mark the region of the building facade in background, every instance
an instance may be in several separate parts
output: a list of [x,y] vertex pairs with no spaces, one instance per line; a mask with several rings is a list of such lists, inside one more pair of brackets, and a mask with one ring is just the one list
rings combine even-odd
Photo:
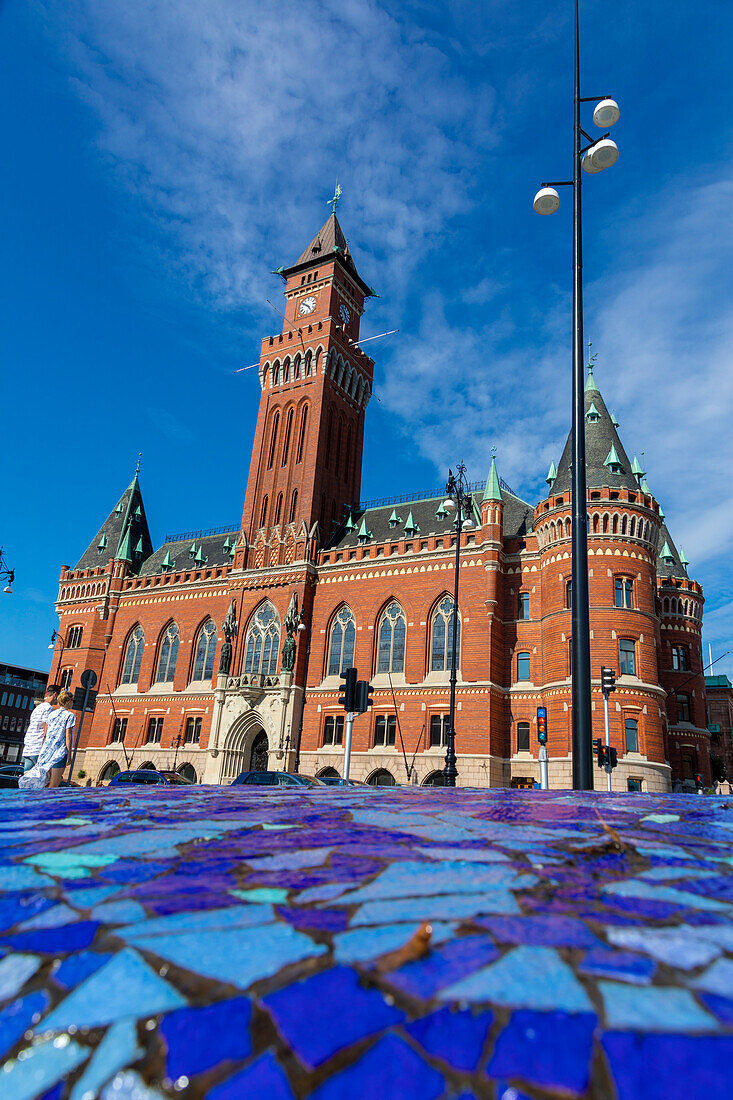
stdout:
[[[59,592],[60,640],[51,671],[56,680],[76,688],[83,668],[94,668],[100,690],[95,715],[86,725],[81,766],[99,782],[128,765],[184,768],[201,782],[228,782],[246,768],[300,769],[309,774],[341,773],[344,712],[338,706],[339,673],[352,663],[375,688],[373,712],[355,721],[351,775],[376,784],[440,782],[447,726],[456,531],[440,491],[359,503],[365,414],[372,390],[373,362],[359,345],[360,319],[372,291],[360,276],[335,213],[292,266],[282,271],[285,301],[283,330],[263,339],[260,360],[260,403],[241,525],[171,537],[153,548],[137,474],[73,569],[63,567]],[[620,759],[612,781],[618,790],[666,790],[691,767],[710,781],[710,748],[701,650],[703,590],[691,577],[636,457],[630,462],[591,370],[585,387],[594,737],[604,735],[600,666],[615,668],[618,682],[610,707],[611,738]],[[459,611],[459,671],[456,720],[459,785],[528,786],[539,777],[536,709],[548,708],[550,786],[571,786],[570,441],[556,466],[552,463],[543,500],[528,503],[499,478],[495,462],[472,496],[475,527],[462,535]]]
[[48,682],[48,674],[41,671],[5,663],[0,663],[0,764],[16,763],[21,759],[24,736],[30,720],[35,699],[43,696]]

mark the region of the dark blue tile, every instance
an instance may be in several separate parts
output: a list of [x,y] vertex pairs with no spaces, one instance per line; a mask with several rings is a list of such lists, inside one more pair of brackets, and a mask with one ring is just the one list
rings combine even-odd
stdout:
[[52,975],[57,983],[67,989],[72,989],[111,959],[111,954],[100,954],[90,951],[74,955],[69,955]]
[[48,1006],[50,999],[46,993],[38,991],[11,1003],[0,1012],[0,1059],[4,1057],[18,1041],[28,1029],[34,1026],[36,1016],[42,1014]]
[[601,941],[580,921],[571,917],[555,916],[551,918],[539,916],[527,917],[508,917],[499,916],[480,919],[480,924],[488,929],[497,940],[502,943],[528,944],[555,947],[575,947],[579,948],[599,946]]
[[335,967],[284,988],[264,998],[263,1002],[271,1013],[280,1031],[302,1061],[312,1067],[316,1067],[340,1050],[363,1038],[403,1020],[405,1013],[388,1004],[379,990],[363,988],[357,972],[348,967]]
[[[698,998],[721,1022],[730,1027],[733,1027],[733,1000],[713,993],[702,993],[698,992]],[[731,989],[731,995],[733,998],[733,989]]]
[[336,933],[344,931],[348,927],[349,917],[346,910],[325,910],[277,906],[276,911],[280,917],[298,929],[312,929],[317,931],[332,932]]
[[294,1095],[283,1070],[278,1064],[272,1054],[268,1052],[246,1069],[241,1071],[223,1083],[216,1086],[207,1093],[207,1100],[242,1100],[246,1098],[268,1100],[294,1100]]
[[446,1062],[456,1069],[471,1072],[477,1068],[489,1029],[493,1021],[493,1014],[487,1011],[475,1015],[469,1011],[452,1011],[447,1007],[405,1026],[406,1030],[427,1053]]
[[99,927],[99,922],[89,921],[82,921],[62,927],[16,934],[4,938],[4,942],[19,951],[47,954],[61,955],[84,949],[91,944]]
[[253,1005],[247,997],[238,997],[201,1008],[183,1008],[166,1015],[160,1023],[160,1032],[167,1045],[166,1069],[169,1077],[174,1080],[183,1075],[190,1077],[205,1071],[227,1060],[242,1061],[252,1054],[250,1026]]
[[474,935],[458,939],[436,949],[423,959],[408,964],[388,976],[389,981],[407,992],[429,999],[439,990],[458,981],[498,958],[499,952],[488,936]]
[[657,964],[653,959],[628,952],[603,948],[586,952],[578,968],[578,972],[593,975],[606,976],[638,984],[645,984],[652,980],[657,968]]
[[38,894],[16,893],[0,899],[0,931],[11,929],[15,924],[20,923],[37,915],[57,904],[56,900]]
[[590,1014],[573,1014],[520,1010],[513,1013],[508,1024],[498,1037],[486,1072],[493,1077],[520,1078],[532,1084],[558,1089],[574,1095],[584,1092],[588,1084],[594,1031],[598,1018]]
[[441,1075],[426,1064],[411,1047],[398,1037],[390,1035],[383,1038],[355,1063],[333,1076],[311,1094],[311,1100],[343,1100],[347,1097],[351,1100],[373,1100],[380,1096],[388,1096],[390,1100],[436,1100],[445,1091],[445,1082]]
[[730,1067],[733,1061],[733,1038],[721,1036],[686,1036],[678,1034],[636,1034],[632,1032],[610,1032],[603,1036],[602,1042],[616,1087],[619,1100],[670,1100],[674,1097],[682,1097],[686,1100],[716,1100],[730,1094]]

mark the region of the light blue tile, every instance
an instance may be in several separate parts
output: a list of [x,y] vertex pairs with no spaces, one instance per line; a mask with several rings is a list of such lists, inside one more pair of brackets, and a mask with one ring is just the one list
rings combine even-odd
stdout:
[[143,921],[148,917],[144,907],[132,899],[121,899],[116,901],[108,901],[94,907],[91,912],[92,919],[111,924],[131,924]]
[[712,925],[702,925],[694,926],[694,932],[697,938],[714,943],[725,951],[733,952],[733,925],[729,924],[716,924]]
[[334,883],[332,884],[325,884],[305,889],[298,894],[295,903],[301,905],[305,905],[317,902],[327,902],[345,893],[350,888],[350,884],[346,883]]
[[689,879],[690,880],[711,877],[716,874],[716,870],[689,867],[657,866],[637,874],[636,878],[647,881],[673,881]]
[[452,861],[432,863],[406,861],[390,865],[372,882],[343,896],[342,904],[352,904],[367,901],[411,897],[422,897],[445,894],[454,895],[462,893],[472,894],[488,887],[510,887],[517,878],[516,872],[509,865],[489,865]]
[[324,863],[334,849],[330,847],[316,848],[284,852],[260,858],[249,858],[245,861],[255,870],[260,871],[299,869],[306,867],[318,867]]
[[79,917],[78,913],[64,904],[58,904],[30,919],[22,923],[19,927],[19,931],[27,931],[57,927],[78,921]]
[[89,1049],[81,1046],[65,1035],[52,1040],[27,1047],[23,1059],[6,1062],[0,1074],[0,1091],[7,1100],[32,1100],[45,1092],[74,1071],[89,1056]]
[[692,857],[686,850],[678,846],[659,844],[652,844],[636,843],[635,846],[638,852],[644,855],[663,859],[667,860],[674,859],[690,862]]
[[430,920],[457,920],[468,919],[481,914],[493,914],[516,915],[521,911],[513,895],[509,891],[492,887],[481,894],[445,895],[416,898],[404,898],[367,902],[361,906],[350,922],[351,928],[365,925]]
[[115,934],[120,938],[133,943],[139,938],[147,939],[153,936],[231,928],[255,926],[268,923],[275,919],[272,905],[256,904],[250,905],[240,904],[221,909],[183,912],[139,922],[131,927],[118,929]]
[[509,952],[496,962],[443,989],[440,994],[441,999],[450,1000],[483,1001],[515,1007],[572,1012],[595,1012],[583,986],[577,980],[572,970],[553,949],[536,946],[521,946]]
[[598,983],[603,1000],[607,1028],[630,1030],[689,1033],[720,1030],[720,1026],[715,1019],[698,1005],[690,993],[682,989],[667,987],[643,987],[603,981]]
[[109,1084],[105,1086],[100,1096],[100,1100],[165,1100],[164,1094],[146,1084],[140,1075],[135,1070],[127,1070],[117,1074]]
[[249,927],[222,929],[210,932],[193,932],[136,939],[137,945],[193,972],[246,988],[254,982],[276,974],[283,966],[326,953],[328,948],[285,924],[278,923],[259,926],[255,932]]
[[694,988],[728,998],[733,998],[733,960],[727,959],[720,959],[711,966],[701,975],[690,983]]
[[35,868],[28,866],[11,864],[0,867],[0,882],[2,882],[2,889],[4,893],[29,890],[40,890],[46,887],[56,886],[52,878],[38,872]]
[[444,846],[440,847],[423,847],[417,850],[434,860],[443,861],[454,861],[488,863],[502,863],[507,862],[509,858],[505,853],[493,848],[487,848],[482,850],[463,848],[456,846]]
[[659,961],[680,969],[689,970],[705,965],[720,955],[723,949],[713,942],[699,938],[694,927],[683,925],[667,928],[653,928],[617,927],[613,926],[606,928],[607,939],[616,946],[641,951]]
[[[412,925],[401,923],[374,927],[370,926],[356,929],[338,934],[333,937],[334,957],[340,963],[349,963],[370,960],[403,946],[422,924],[417,922]],[[436,922],[432,926],[431,944],[437,944],[450,937],[456,929],[456,924],[449,922]]]
[[31,976],[35,974],[41,963],[41,959],[33,954],[9,954],[0,960],[0,1001],[14,998]]
[[657,824],[662,824],[680,820],[679,815],[673,814],[654,813],[645,816],[640,820],[644,822],[648,821]]
[[98,1095],[99,1089],[116,1073],[130,1063],[137,1061],[143,1055],[143,1050],[138,1046],[135,1021],[131,1019],[125,1019],[117,1022],[110,1027],[95,1051],[81,1078],[77,1081],[70,1095],[70,1100],[87,1100]]
[[602,893],[611,895],[663,902],[700,910],[723,912],[731,912],[731,905],[719,901],[660,884],[645,882],[634,879],[613,883],[602,888]]
[[72,991],[43,1022],[42,1030],[62,1030],[73,1024],[79,1027],[97,1027],[128,1017],[137,1017],[170,1011],[186,1004],[184,998],[166,982],[133,950],[125,948]]
[[103,902],[113,895],[119,893],[122,888],[119,886],[96,886],[94,887],[85,887],[66,891],[65,896],[67,903],[79,909],[90,909],[94,906]]

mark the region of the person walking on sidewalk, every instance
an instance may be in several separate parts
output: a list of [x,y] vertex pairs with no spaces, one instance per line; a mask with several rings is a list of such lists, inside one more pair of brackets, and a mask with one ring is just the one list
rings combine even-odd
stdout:
[[42,700],[38,701],[33,711],[24,739],[22,759],[24,773],[36,764],[39,755],[44,742],[44,731],[43,724],[52,712],[57,700],[60,689],[57,685],[48,685]]
[[68,691],[62,690],[51,712],[44,723],[45,741],[38,758],[38,766],[50,772],[48,787],[53,788],[59,786],[72,749],[75,715],[67,709],[73,698]]

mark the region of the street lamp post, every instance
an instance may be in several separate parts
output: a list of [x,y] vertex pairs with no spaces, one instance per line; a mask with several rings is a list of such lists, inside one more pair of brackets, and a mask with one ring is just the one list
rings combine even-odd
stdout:
[[583,356],[582,242],[581,167],[587,174],[595,174],[614,164],[618,158],[618,148],[605,132],[600,138],[593,138],[581,128],[581,103],[599,100],[593,113],[593,121],[600,129],[615,124],[620,115],[617,103],[610,97],[580,97],[579,2],[575,0],[573,179],[542,184],[534,199],[534,210],[540,214],[552,214],[559,208],[560,201],[556,186],[573,187],[573,310],[571,476],[572,522],[572,764],[573,788],[577,790],[593,789],[590,641],[587,526],[587,503]]
[[[301,747],[304,713],[306,697],[308,669],[309,663],[311,643],[311,634],[308,630],[308,636],[303,675],[303,689],[296,742],[295,749],[295,758],[293,768],[295,773],[299,773]],[[308,629],[305,620],[305,610],[301,609],[297,630],[301,638]]]
[[[59,658],[59,666],[57,669],[57,674],[60,668],[63,652],[65,647],[63,639],[60,633],[53,629],[48,649],[54,651],[55,650],[57,641],[60,643]],[[52,666],[53,664],[53,656],[52,658]]]
[[445,786],[455,787],[457,775],[455,745],[455,714],[457,666],[458,603],[461,538],[462,530],[474,527],[474,521],[472,516],[473,506],[465,475],[465,466],[462,462],[458,464],[455,476],[449,468],[449,477],[446,486],[446,497],[442,506],[447,512],[456,511],[456,538],[454,594],[452,620],[449,726],[448,730],[446,756],[443,772]]
[[7,563],[4,556],[4,549],[0,546],[0,577],[6,578],[7,582],[3,589],[3,594],[12,594],[13,592],[12,586],[15,579],[15,572],[7,566]]

